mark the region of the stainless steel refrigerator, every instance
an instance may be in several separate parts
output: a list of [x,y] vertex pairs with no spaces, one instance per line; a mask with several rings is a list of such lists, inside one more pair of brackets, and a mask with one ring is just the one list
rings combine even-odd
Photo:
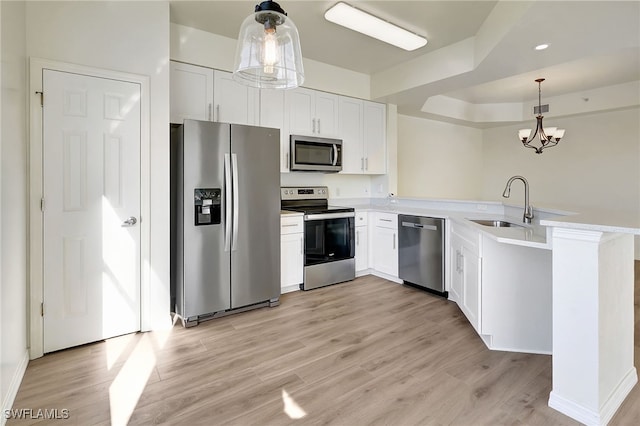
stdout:
[[191,120],[185,120],[183,124],[172,129],[171,146],[172,299],[175,313],[181,317],[185,326],[196,325],[199,321],[239,310],[278,304],[280,293],[280,175],[279,158],[280,146],[278,129]]

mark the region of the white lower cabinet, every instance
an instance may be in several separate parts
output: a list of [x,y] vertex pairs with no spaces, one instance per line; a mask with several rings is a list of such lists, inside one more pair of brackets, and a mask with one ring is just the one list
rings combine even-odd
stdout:
[[369,240],[368,236],[369,232],[368,221],[368,212],[356,212],[355,223],[355,265],[356,273],[369,269]]
[[372,261],[372,266],[374,270],[396,278],[398,277],[398,241],[397,214],[377,212],[373,214],[372,241],[371,240],[373,258]]
[[453,222],[451,226],[450,241],[450,267],[451,275],[449,295],[450,299],[456,302],[476,331],[481,334],[481,291],[482,283],[480,250],[480,236],[478,232]]
[[281,292],[283,293],[298,290],[300,285],[303,281],[304,253],[304,225],[302,215],[283,215],[281,218]]

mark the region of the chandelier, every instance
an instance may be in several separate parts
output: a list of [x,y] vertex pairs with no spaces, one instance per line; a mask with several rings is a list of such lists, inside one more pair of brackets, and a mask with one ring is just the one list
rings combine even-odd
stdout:
[[298,30],[293,22],[276,2],[269,0],[261,3],[255,7],[255,12],[245,19],[240,29],[235,57],[233,79],[239,83],[258,88],[283,89],[298,87],[303,83],[304,74]]
[[[519,130],[519,138],[525,147],[534,149],[537,154],[541,154],[545,148],[556,146],[562,137],[564,136],[565,130],[554,127],[550,127],[544,130],[542,121],[543,117],[541,114],[542,110],[541,101],[541,83],[546,79],[542,78],[535,79],[539,86],[539,96],[538,115],[536,116],[537,124],[534,132],[531,136],[531,129],[523,129]],[[539,146],[534,146],[529,142],[534,142],[535,135],[539,135]]]

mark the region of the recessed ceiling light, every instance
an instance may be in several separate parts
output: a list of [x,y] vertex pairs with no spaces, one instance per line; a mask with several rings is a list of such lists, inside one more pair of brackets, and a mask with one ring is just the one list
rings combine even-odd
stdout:
[[417,49],[427,44],[426,38],[422,37],[381,19],[353,7],[343,2],[339,2],[331,8],[326,11],[324,17],[329,21],[377,39],[403,49],[410,51]]
[[550,44],[544,43],[543,44],[536,45],[534,49],[538,51],[544,50],[548,48]]

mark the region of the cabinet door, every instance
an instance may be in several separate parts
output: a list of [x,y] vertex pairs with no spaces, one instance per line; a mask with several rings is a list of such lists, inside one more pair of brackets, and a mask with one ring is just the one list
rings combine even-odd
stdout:
[[294,134],[313,135],[315,132],[315,94],[312,90],[301,88],[286,91],[285,98],[285,109],[288,119],[289,133]]
[[363,100],[345,97],[340,97],[339,104],[339,133],[343,143],[342,148],[342,174],[359,174],[363,173],[364,166],[363,147]]
[[363,121],[364,171],[367,174],[386,174],[386,105],[372,102],[364,101],[363,114]]
[[258,111],[259,93],[256,89],[238,83],[233,80],[231,73],[220,71],[215,71],[214,76],[214,120],[218,122],[251,125],[258,124]]
[[182,124],[184,119],[190,119],[212,121],[214,71],[208,68],[175,62],[170,62],[170,123]]
[[289,143],[288,131],[285,125],[285,91],[281,90],[264,89],[260,91],[260,126],[280,129],[280,147],[281,155],[280,160],[281,168],[281,172],[289,172],[289,154],[290,150]]
[[337,95],[321,92],[316,92],[315,101],[315,131],[317,135],[324,137],[338,137],[338,128],[339,116],[338,112],[339,106],[339,98]]
[[467,247],[463,247],[462,252],[463,295],[462,308],[469,321],[479,334],[481,329],[480,318],[481,286],[481,279],[480,260],[476,254],[470,251]]
[[451,233],[450,250],[450,280],[449,299],[455,302],[460,306],[462,305],[463,301],[463,273],[462,275],[463,268],[462,249],[463,245],[459,236],[453,232]]
[[281,288],[289,287],[301,284],[303,281],[303,254],[304,244],[303,233],[281,234]]
[[378,271],[396,277],[398,276],[398,260],[397,237],[397,230],[392,228],[375,227],[373,233],[373,239],[372,243],[373,251],[373,268]]
[[356,226],[355,229],[355,266],[356,272],[365,270],[369,268],[368,241],[369,243],[368,232],[368,226]]

